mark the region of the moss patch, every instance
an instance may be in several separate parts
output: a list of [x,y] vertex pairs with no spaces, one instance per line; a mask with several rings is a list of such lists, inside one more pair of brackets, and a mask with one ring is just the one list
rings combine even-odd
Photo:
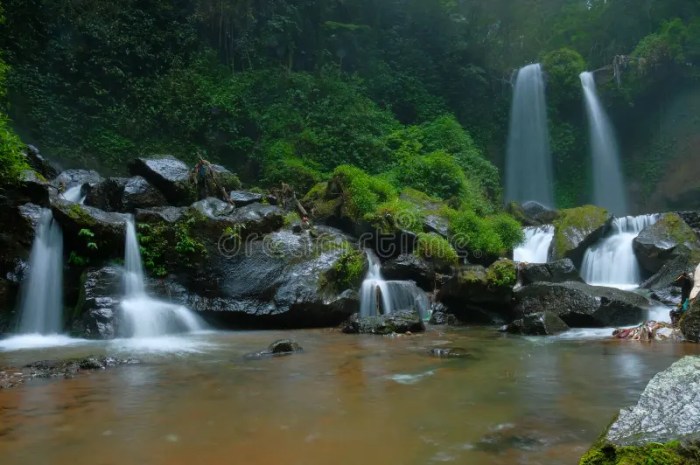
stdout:
[[349,289],[358,289],[362,281],[367,270],[367,263],[364,253],[356,249],[352,248],[349,245],[330,270],[321,276],[320,288],[340,292]]
[[668,237],[671,240],[678,244],[697,244],[697,237],[693,231],[677,213],[669,213],[662,216],[653,228],[663,231]]
[[415,251],[416,255],[425,259],[430,260],[449,265],[453,265],[457,263],[458,259],[458,255],[450,243],[442,237],[434,233],[422,233],[418,235],[417,247]]
[[691,449],[684,446],[679,442],[674,441],[665,444],[657,443],[652,443],[640,446],[633,446],[617,447],[603,442],[596,445],[581,458],[579,465],[689,465],[698,463]]
[[512,260],[503,259],[492,264],[486,271],[486,277],[489,287],[511,287],[515,285],[517,281],[517,276],[516,265]]
[[609,214],[605,209],[591,205],[587,205],[580,207],[561,211],[559,217],[554,221],[555,233],[553,241],[554,245],[554,254],[556,258],[563,258],[568,251],[574,248],[578,245],[577,241],[605,225],[609,218]]

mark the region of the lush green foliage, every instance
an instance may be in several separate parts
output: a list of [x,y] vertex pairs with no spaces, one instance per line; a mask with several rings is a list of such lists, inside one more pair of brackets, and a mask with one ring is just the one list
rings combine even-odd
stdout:
[[515,263],[513,261],[502,259],[504,260],[499,260],[494,263],[487,269],[486,274],[488,284],[493,287],[511,287],[515,285],[517,281],[517,272]]
[[342,291],[348,289],[357,289],[360,285],[366,271],[367,262],[364,253],[348,246],[334,265],[321,279],[320,287],[329,287],[336,291]]
[[519,223],[509,215],[503,214],[481,217],[473,211],[465,209],[451,213],[450,231],[456,246],[467,249],[472,252],[493,255],[502,255],[522,242],[523,236]]
[[435,261],[442,264],[453,265],[457,263],[458,259],[458,255],[450,243],[442,237],[434,233],[419,233],[415,253],[419,256],[426,259]]
[[390,182],[375,176],[371,176],[360,169],[350,165],[343,165],[336,168],[333,173],[334,183],[343,190],[342,194],[345,198],[345,205],[347,206],[349,215],[356,219],[362,219],[367,215],[371,215],[375,213],[380,204],[393,200],[397,197],[397,192]]

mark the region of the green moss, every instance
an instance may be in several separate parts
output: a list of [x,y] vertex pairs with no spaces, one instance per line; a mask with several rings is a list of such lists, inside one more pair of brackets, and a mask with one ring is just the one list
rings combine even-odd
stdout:
[[515,285],[517,281],[517,272],[515,263],[511,260],[503,259],[492,264],[486,271],[486,277],[489,287],[511,287]]
[[360,169],[349,165],[342,165],[334,170],[330,188],[333,190],[337,190],[343,200],[344,207],[348,216],[357,221],[361,220],[367,215],[373,214],[381,204],[393,200],[398,196],[394,187],[386,180],[379,177],[369,175]]
[[606,209],[590,205],[580,207],[561,211],[559,217],[554,221],[555,233],[553,241],[554,245],[554,253],[556,258],[563,258],[566,252],[576,245],[572,241],[572,236],[577,236],[576,231],[581,231],[589,233],[603,226],[609,220],[609,215]]
[[697,463],[694,458],[687,456],[686,452],[679,442],[674,441],[665,444],[657,443],[652,443],[640,446],[634,446],[616,447],[610,444],[603,442],[597,444],[581,458],[579,465],[689,465]]
[[419,233],[415,252],[418,256],[429,260],[433,260],[450,265],[456,264],[458,260],[458,255],[450,243],[441,236],[434,233]]
[[81,205],[77,204],[72,204],[69,208],[67,213],[69,217],[78,223],[79,226],[84,227],[93,227],[97,224],[95,220],[83,209]]
[[397,198],[379,205],[375,211],[369,214],[365,215],[364,219],[378,229],[386,233],[390,233],[397,230],[402,230],[414,232],[419,232],[423,230],[423,226],[424,216],[422,210],[411,203]]
[[348,289],[358,289],[363,279],[367,269],[366,257],[363,252],[348,246],[345,251],[339,258],[330,270],[321,277],[320,287],[333,290],[339,292]]
[[296,223],[300,223],[301,219],[299,215],[296,211],[295,211],[287,213],[284,217],[284,225],[285,227],[289,227],[295,224]]
[[662,216],[662,217],[653,228],[663,230],[674,243],[681,244],[693,244],[697,243],[697,237],[693,231],[677,213],[669,213]]

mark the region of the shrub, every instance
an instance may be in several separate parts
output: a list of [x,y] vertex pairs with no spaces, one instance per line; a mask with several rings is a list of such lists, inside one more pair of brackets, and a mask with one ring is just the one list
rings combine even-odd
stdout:
[[433,233],[420,233],[419,235],[415,252],[418,256],[429,260],[433,260],[450,265],[458,263],[458,255],[450,243],[440,235]]
[[517,275],[516,266],[514,262],[510,260],[498,260],[487,269],[486,274],[488,285],[494,287],[511,287],[515,285],[517,281]]
[[396,198],[397,194],[395,188],[387,181],[378,177],[369,175],[360,169],[356,167],[348,165],[341,165],[334,170],[332,184],[341,190],[349,216],[357,220],[362,219],[367,215],[375,213],[380,204],[384,203]]

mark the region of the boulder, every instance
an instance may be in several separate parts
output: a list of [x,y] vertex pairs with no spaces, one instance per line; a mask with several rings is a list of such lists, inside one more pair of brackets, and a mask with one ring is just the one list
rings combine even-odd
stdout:
[[[71,250],[75,250],[87,254],[108,258],[118,258],[123,256],[125,236],[125,226],[130,216],[124,214],[104,211],[96,208],[56,199],[51,206],[55,218],[63,228],[64,240]],[[87,247],[87,239],[80,234],[80,230],[89,230],[92,236],[89,241],[94,243],[98,248]]]
[[565,322],[558,316],[551,312],[546,311],[544,312],[532,313],[519,320],[513,322],[507,326],[506,331],[512,334],[518,334],[535,336],[554,335],[567,331],[569,328]]
[[168,206],[166,207],[158,207],[146,209],[136,209],[135,214],[135,219],[137,223],[159,223],[159,222],[171,224],[175,223],[182,219],[186,211],[186,207],[172,207]]
[[603,237],[613,217],[605,209],[590,205],[571,209],[561,210],[559,215],[553,223],[555,231],[549,253],[550,262],[570,257],[576,267],[580,267],[586,249]]
[[698,449],[700,442],[700,388],[700,356],[686,356],[652,378],[641,395],[636,405],[623,409],[599,439],[580,461],[580,465],[637,464],[671,464],[688,465],[698,463]]
[[700,242],[694,232],[682,219],[677,213],[666,213],[656,223],[646,228],[634,239],[633,244],[634,251],[642,268],[649,273],[657,273],[664,264],[673,258],[675,249],[680,245],[685,245],[688,249],[700,251]]
[[255,193],[254,192],[240,191],[233,190],[229,193],[230,198],[234,203],[236,207],[243,207],[255,203],[262,203],[263,199],[263,194]]
[[541,264],[536,264],[522,263],[518,265],[518,271],[519,283],[524,286],[534,283],[539,282],[561,283],[562,282],[583,282],[579,274],[571,259],[566,258],[558,261]]
[[700,299],[695,299],[686,313],[681,317],[680,324],[681,333],[686,340],[697,343],[700,342]]
[[38,173],[46,179],[51,179],[57,176],[58,172],[54,166],[40,154],[39,149],[32,145],[27,145],[24,155],[30,168]]
[[425,291],[432,292],[435,287],[435,272],[432,266],[423,259],[413,254],[401,254],[396,258],[388,261],[383,264],[381,270],[382,276],[387,280],[413,281]]
[[590,286],[584,283],[572,282],[565,283],[536,283],[518,289],[515,293],[515,314],[520,317],[535,313],[550,312],[558,316],[570,327],[597,327],[620,326],[637,324],[644,319],[649,302],[646,298],[634,293],[611,288]]
[[14,203],[33,203],[45,206],[49,205],[51,195],[58,191],[52,188],[50,184],[45,179],[37,173],[31,170],[26,170],[21,173],[20,183],[15,187],[10,187],[9,197],[12,197]]
[[87,184],[92,185],[99,183],[103,180],[99,173],[92,170],[74,169],[70,169],[62,172],[51,181],[51,185],[57,188],[61,188],[65,190],[81,185]]
[[226,219],[234,212],[235,208],[230,204],[219,199],[210,197],[193,203],[191,207],[205,217],[211,220],[217,221],[222,219]]
[[76,336],[91,339],[112,339],[118,335],[118,320],[121,300],[124,290],[121,270],[115,267],[108,266],[100,269],[93,269],[86,271],[79,300],[73,313],[72,333]]
[[132,161],[129,165],[129,169],[132,175],[141,176],[158,189],[165,197],[171,205],[178,206],[184,206],[189,205],[196,200],[196,194],[194,185],[191,181],[190,175],[191,169],[188,165],[172,156],[168,155],[160,158],[138,158]]
[[112,178],[107,178],[91,186],[87,191],[84,203],[86,205],[110,212],[119,212],[123,211],[122,206],[122,200],[125,186],[130,178],[118,177]]
[[162,193],[157,189],[148,183],[145,178],[139,176],[135,176],[130,178],[108,178],[94,185],[89,191],[85,200],[86,205],[95,207],[106,211],[115,212],[133,212],[138,208],[144,208],[161,207],[167,205],[167,201]]
[[440,358],[445,358],[449,359],[456,358],[472,358],[476,355],[473,352],[466,349],[455,347],[450,347],[446,348],[437,348],[431,349],[430,353],[433,357]]
[[695,232],[697,237],[700,239],[700,211],[685,211],[681,212],[676,212],[690,228]]
[[691,249],[685,244],[679,244],[673,250],[669,259],[662,266],[657,273],[642,283],[641,287],[652,291],[652,296],[666,304],[671,305],[677,305],[680,301],[680,288],[674,284],[678,277],[684,272],[689,272],[692,274],[695,268],[700,261],[700,251],[696,249]]
[[342,331],[347,334],[371,334],[380,335],[414,333],[423,332],[425,329],[425,325],[418,312],[414,310],[399,310],[390,314],[370,317],[360,317],[356,314],[343,324]]

